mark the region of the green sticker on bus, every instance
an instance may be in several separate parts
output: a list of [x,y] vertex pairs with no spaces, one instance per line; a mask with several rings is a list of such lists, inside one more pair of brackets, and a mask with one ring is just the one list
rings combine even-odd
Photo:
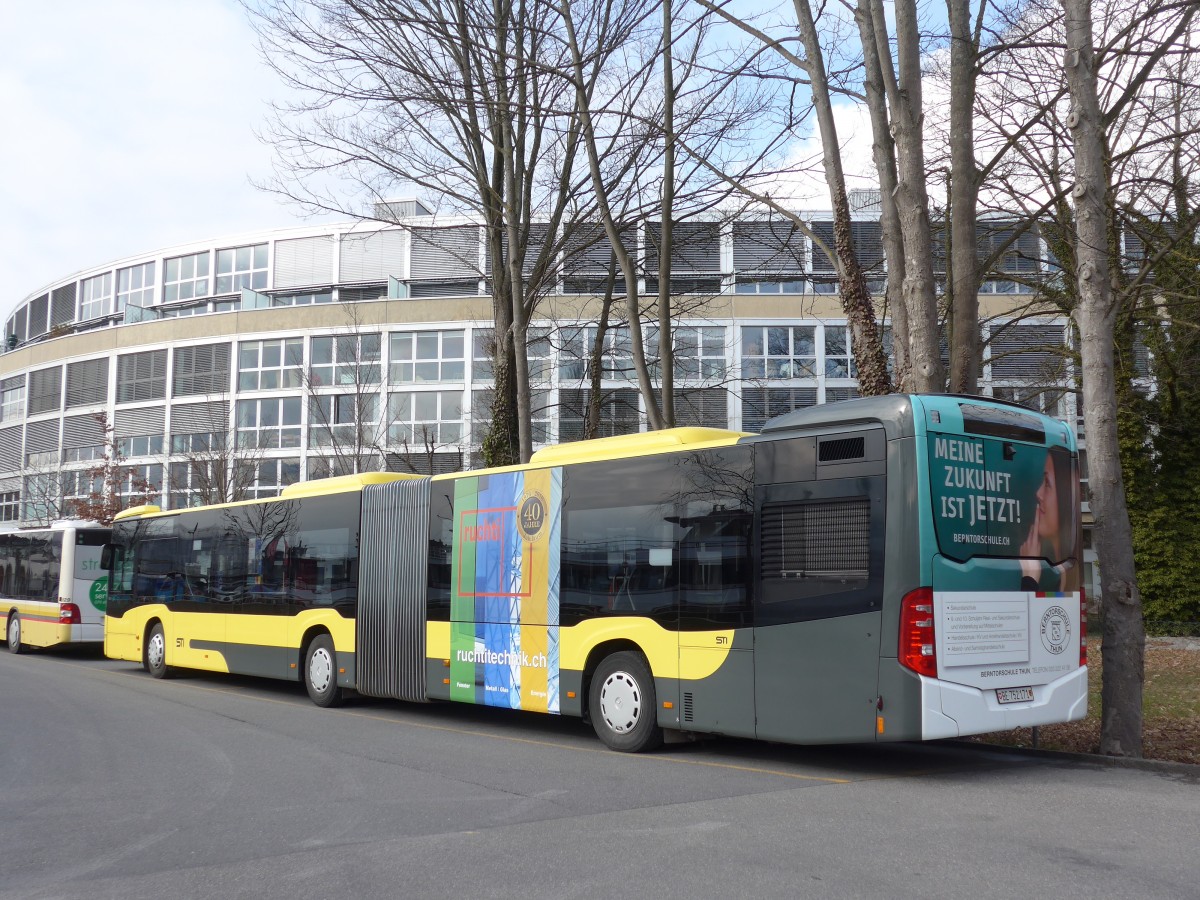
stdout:
[[105,612],[109,593],[109,580],[107,575],[93,581],[89,590],[89,597],[90,601],[95,608],[101,612]]

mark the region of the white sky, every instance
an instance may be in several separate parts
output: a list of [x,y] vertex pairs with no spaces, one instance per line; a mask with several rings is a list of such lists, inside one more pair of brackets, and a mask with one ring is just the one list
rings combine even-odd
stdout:
[[0,56],[0,105],[5,135],[0,147],[0,312],[6,314],[29,294],[84,267],[182,242],[301,222],[299,211],[249,184],[270,172],[270,150],[253,135],[279,88],[275,77],[259,60],[245,12],[232,0],[54,0],[38,3],[2,0],[5,49]]
[[[259,60],[253,31],[236,0],[58,0],[39,3],[4,0],[0,5],[8,41],[0,58],[0,110],[6,126],[0,152],[0,316],[6,315],[24,298],[81,269],[178,243],[303,222],[300,210],[250,184],[270,173],[271,150],[254,136],[267,114],[267,103],[283,90],[273,73]],[[846,103],[837,115],[850,186],[870,186],[870,137],[861,113]],[[798,180],[776,196],[793,195],[797,206],[828,208],[827,194],[819,178]],[[819,159],[819,143],[809,139],[796,148],[796,158]]]

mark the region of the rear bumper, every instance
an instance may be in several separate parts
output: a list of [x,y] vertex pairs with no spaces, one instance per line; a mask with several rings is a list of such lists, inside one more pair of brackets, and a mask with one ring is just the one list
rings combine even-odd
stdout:
[[1079,720],[1086,716],[1088,695],[1087,668],[1079,668],[1049,684],[1034,686],[1034,701],[1002,705],[997,702],[995,691],[950,683],[922,677],[922,739],[951,738],[1031,726]]

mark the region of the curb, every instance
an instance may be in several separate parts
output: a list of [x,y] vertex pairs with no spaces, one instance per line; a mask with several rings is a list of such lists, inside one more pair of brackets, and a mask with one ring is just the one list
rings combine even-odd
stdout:
[[1112,756],[987,743],[978,741],[958,740],[949,740],[948,743],[961,747],[974,747],[1007,754],[1033,756],[1049,760],[1082,763],[1108,768],[1119,768],[1189,776],[1195,778],[1200,778],[1200,765],[1170,761]]

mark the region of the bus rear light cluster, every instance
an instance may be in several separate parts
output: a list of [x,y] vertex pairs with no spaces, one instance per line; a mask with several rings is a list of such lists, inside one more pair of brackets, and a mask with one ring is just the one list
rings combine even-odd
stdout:
[[77,604],[73,603],[60,603],[60,624],[81,624],[81,613]]
[[1080,667],[1087,667],[1087,609],[1086,592],[1081,585],[1080,592],[1080,639],[1079,662]]
[[936,640],[932,588],[922,587],[909,592],[902,600],[900,623],[898,657],[902,665],[918,674],[933,677],[937,677]]

